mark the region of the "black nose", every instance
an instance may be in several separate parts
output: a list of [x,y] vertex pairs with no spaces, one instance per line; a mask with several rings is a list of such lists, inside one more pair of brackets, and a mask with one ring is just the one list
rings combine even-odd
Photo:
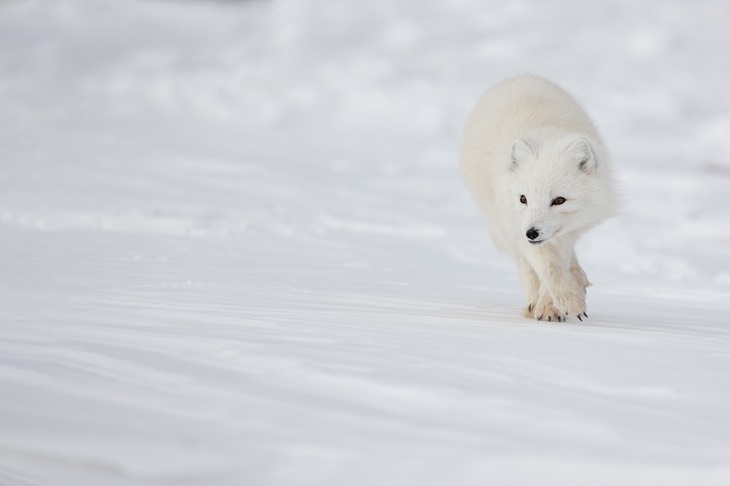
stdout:
[[539,235],[539,231],[536,228],[532,227],[526,233],[527,238],[531,240],[535,240]]

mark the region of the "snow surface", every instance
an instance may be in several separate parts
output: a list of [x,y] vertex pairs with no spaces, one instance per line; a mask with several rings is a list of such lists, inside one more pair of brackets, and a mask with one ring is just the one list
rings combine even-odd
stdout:
[[[190,1],[8,1],[0,7],[0,485],[285,485],[730,484],[730,103],[729,8],[726,1],[659,0],[604,2],[353,0]],[[622,215],[584,237],[577,251],[592,281],[586,323],[546,324],[520,318],[523,297],[513,264],[492,248],[483,223],[460,178],[457,161],[461,126],[483,90],[503,78],[524,71],[549,77],[573,92],[598,124],[615,158],[626,204]]]

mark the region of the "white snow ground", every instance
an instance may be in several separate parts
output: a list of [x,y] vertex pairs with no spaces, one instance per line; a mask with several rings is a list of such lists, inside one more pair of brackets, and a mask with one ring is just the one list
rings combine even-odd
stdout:
[[[610,2],[321,0],[228,2],[9,0],[0,7],[0,485],[285,485],[730,484],[730,103],[729,8],[723,0],[690,2],[659,0]],[[545,75],[572,90],[600,126],[617,163],[626,203],[624,214],[582,239],[578,253],[592,280],[587,323],[541,324],[521,318],[522,293],[513,264],[495,250],[458,174],[457,157],[461,125],[482,91],[501,78],[525,71]]]

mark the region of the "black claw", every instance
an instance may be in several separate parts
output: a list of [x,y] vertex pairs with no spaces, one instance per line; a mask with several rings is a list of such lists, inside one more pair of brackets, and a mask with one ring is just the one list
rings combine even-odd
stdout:
[[541,315],[539,316],[538,316],[537,320],[540,321],[542,321],[543,316]]
[[587,318],[588,318],[588,316],[584,311],[583,315]]
[[530,304],[528,306],[528,312],[532,312],[533,308],[533,306],[534,305]]
[[580,315],[575,316],[582,322],[582,319]]
[[550,316],[548,316],[548,321],[551,322],[552,321],[552,317]]
[[557,316],[557,320],[558,322],[562,322],[562,320],[560,316]]

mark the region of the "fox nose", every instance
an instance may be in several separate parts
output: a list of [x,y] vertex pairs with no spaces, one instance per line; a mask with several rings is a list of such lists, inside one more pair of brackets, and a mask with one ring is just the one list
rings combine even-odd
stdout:
[[539,236],[539,232],[536,228],[532,227],[526,233],[526,237],[531,240],[535,240]]

